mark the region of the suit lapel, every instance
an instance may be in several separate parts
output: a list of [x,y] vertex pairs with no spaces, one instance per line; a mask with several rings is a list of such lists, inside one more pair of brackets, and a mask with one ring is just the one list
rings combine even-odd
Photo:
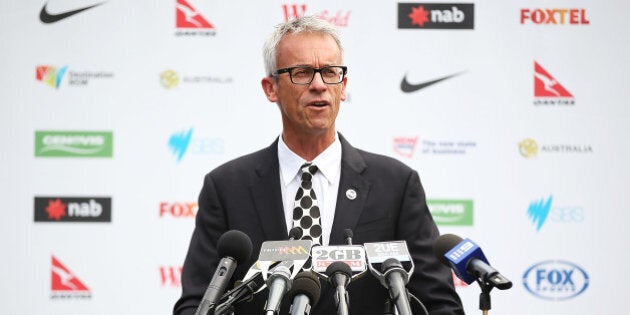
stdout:
[[365,162],[357,150],[349,144],[340,133],[339,136],[342,146],[342,161],[340,181],[334,220],[330,240],[330,244],[344,244],[343,231],[347,229],[355,230],[359,218],[363,211],[371,185],[361,174],[367,167]]
[[259,221],[264,232],[266,240],[281,240],[288,239],[287,227],[286,226],[281,193],[279,173],[279,165],[277,151],[278,139],[272,145],[261,152],[259,160],[260,162],[257,166],[255,172],[258,177],[258,181],[251,187],[251,191]]

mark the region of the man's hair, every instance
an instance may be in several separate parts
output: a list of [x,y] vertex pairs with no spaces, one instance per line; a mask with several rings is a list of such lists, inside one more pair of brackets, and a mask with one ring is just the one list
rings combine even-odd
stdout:
[[276,71],[277,61],[277,49],[280,42],[284,36],[290,33],[296,34],[301,33],[316,33],[330,36],[335,40],[343,59],[343,49],[337,27],[327,21],[315,16],[308,15],[306,16],[302,16],[277,25],[275,30],[268,38],[263,47],[263,55],[266,74],[270,76]]

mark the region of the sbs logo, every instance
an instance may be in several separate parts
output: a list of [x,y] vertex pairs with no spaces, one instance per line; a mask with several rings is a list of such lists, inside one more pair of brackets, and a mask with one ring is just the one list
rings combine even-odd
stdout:
[[577,296],[584,292],[589,286],[589,277],[585,270],[573,263],[567,261],[557,260],[549,260],[535,264],[525,271],[523,278],[523,283],[526,289],[533,295],[539,298],[556,301],[566,300]]

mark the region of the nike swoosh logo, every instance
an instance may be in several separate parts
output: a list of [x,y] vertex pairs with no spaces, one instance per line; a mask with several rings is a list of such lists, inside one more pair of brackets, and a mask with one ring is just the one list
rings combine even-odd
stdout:
[[400,85],[402,91],[406,93],[409,93],[417,91],[437,83],[448,79],[454,77],[463,73],[464,72],[460,72],[458,73],[457,73],[440,78],[433,80],[424,82],[417,84],[412,84],[408,82],[406,77],[407,75],[406,73]]
[[64,12],[55,14],[52,14],[47,11],[47,3],[45,4],[40,12],[40,18],[41,22],[48,24],[57,22],[64,19],[84,11],[100,5],[104,3],[103,1],[102,3],[98,3],[90,6],[74,10]]

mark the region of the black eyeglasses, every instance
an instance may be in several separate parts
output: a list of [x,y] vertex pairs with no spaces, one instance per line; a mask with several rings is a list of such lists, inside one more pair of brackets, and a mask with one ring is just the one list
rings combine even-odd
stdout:
[[319,68],[315,68],[308,66],[297,66],[279,69],[271,76],[276,77],[280,74],[285,73],[289,73],[290,79],[292,83],[300,85],[307,85],[311,83],[314,78],[315,73],[319,72],[322,78],[322,81],[327,84],[337,84],[342,82],[347,72],[347,66],[326,66]]

